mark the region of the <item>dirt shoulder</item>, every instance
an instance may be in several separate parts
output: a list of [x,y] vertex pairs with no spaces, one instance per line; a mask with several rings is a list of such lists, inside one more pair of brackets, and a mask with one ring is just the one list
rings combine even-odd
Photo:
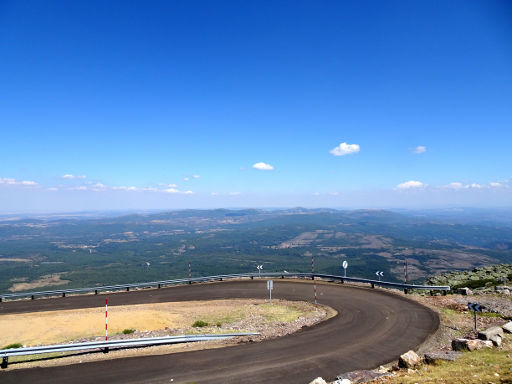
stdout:
[[[9,369],[63,365],[108,359],[123,358],[144,355],[154,355],[232,346],[244,342],[256,342],[283,336],[314,325],[336,315],[337,311],[325,306],[315,306],[306,302],[274,300],[271,306],[267,300],[251,299],[178,302],[109,307],[109,340],[190,334],[210,334],[240,332],[257,332],[261,335],[216,341],[120,350],[111,350],[108,354],[98,353],[83,353],[44,355],[15,358],[9,358]],[[86,309],[16,314],[0,316],[0,326],[4,329],[11,329],[8,335],[0,335],[0,346],[16,343],[30,346],[69,342],[99,341],[104,339],[105,308],[88,308]]]

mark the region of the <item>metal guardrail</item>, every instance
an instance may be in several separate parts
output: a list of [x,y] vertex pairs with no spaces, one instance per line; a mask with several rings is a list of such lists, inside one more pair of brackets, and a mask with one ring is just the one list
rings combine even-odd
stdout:
[[216,334],[194,335],[172,336],[118,340],[89,342],[41,346],[0,350],[0,355],[2,358],[1,368],[8,368],[8,357],[49,353],[53,353],[84,350],[103,349],[106,353],[111,348],[124,348],[155,345],[172,344],[195,342],[227,339],[239,336],[250,336],[259,335],[259,333],[231,333],[227,334]]
[[151,288],[160,288],[165,286],[215,281],[221,281],[225,279],[230,279],[263,277],[291,277],[315,279],[316,278],[332,280],[337,280],[341,282],[354,282],[371,284],[372,287],[378,286],[403,290],[407,293],[408,290],[418,290],[441,291],[445,292],[450,290],[450,286],[435,286],[406,284],[368,279],[316,273],[286,272],[267,272],[265,273],[254,273],[236,274],[218,275],[192,278],[168,280],[150,282],[127,284],[82,288],[19,293],[5,294],[0,294],[0,302],[6,299],[15,299],[28,298],[35,299],[36,297],[61,295],[64,297],[68,294],[75,294],[94,293],[123,290]]

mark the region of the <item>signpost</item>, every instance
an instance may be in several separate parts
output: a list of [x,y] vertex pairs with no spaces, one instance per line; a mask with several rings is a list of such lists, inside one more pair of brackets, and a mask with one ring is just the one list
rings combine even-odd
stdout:
[[267,290],[269,291],[270,305],[272,305],[272,294],[273,284],[273,280],[268,280],[267,283]]
[[260,274],[263,267],[262,265],[257,265],[258,272],[259,278],[261,278],[261,274]]
[[377,271],[376,274],[378,276],[378,280],[381,281],[381,276],[382,278],[384,273],[381,271]]
[[344,269],[344,277],[348,277],[346,275],[346,271],[348,266],[348,262],[345,260],[344,262],[343,260],[342,266]]
[[486,308],[485,307],[479,304],[475,303],[468,303],[468,308],[469,310],[474,312],[474,328],[476,332],[477,330],[477,312],[484,312],[482,311]]

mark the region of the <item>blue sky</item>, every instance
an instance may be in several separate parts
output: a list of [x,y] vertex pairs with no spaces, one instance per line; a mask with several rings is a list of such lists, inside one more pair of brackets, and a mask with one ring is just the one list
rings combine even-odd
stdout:
[[111,209],[242,207],[251,206],[269,207],[288,206],[364,208],[512,205],[512,7],[508,1],[191,1],[0,1],[0,212]]

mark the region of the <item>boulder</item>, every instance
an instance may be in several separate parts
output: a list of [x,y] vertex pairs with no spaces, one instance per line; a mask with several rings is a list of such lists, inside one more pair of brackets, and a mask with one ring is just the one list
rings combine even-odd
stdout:
[[504,334],[503,333],[503,329],[500,327],[491,327],[484,331],[480,331],[478,334],[478,338],[482,340],[490,340],[492,336],[498,335],[503,338]]
[[502,329],[507,333],[512,333],[512,321],[511,321],[507,323],[502,326]]
[[452,340],[452,349],[455,351],[471,351],[478,350],[484,347],[492,348],[493,344],[490,340],[470,339],[462,339],[460,338]]
[[426,353],[424,357],[425,357],[425,362],[428,364],[435,364],[440,361],[454,361],[459,358],[462,354],[461,352],[451,351],[444,351],[440,352],[434,352]]
[[496,347],[500,347],[502,343],[502,337],[498,335],[495,335],[491,337],[490,340],[493,344]]
[[466,287],[462,288],[459,288],[455,291],[459,294],[464,295],[471,295],[473,294],[470,288]]
[[400,356],[399,361],[399,366],[402,368],[413,368],[421,362],[421,358],[413,351],[411,350],[406,353]]
[[334,380],[333,384],[352,384],[352,382],[350,380],[346,379],[339,379],[335,381]]
[[325,380],[323,378],[319,377],[317,377],[317,378],[310,382],[309,384],[327,384]]
[[375,370],[357,370],[359,371],[354,371],[338,375],[337,378],[341,383],[341,380],[346,380],[353,384],[366,383],[371,381],[377,379],[391,375],[387,372],[379,372]]

